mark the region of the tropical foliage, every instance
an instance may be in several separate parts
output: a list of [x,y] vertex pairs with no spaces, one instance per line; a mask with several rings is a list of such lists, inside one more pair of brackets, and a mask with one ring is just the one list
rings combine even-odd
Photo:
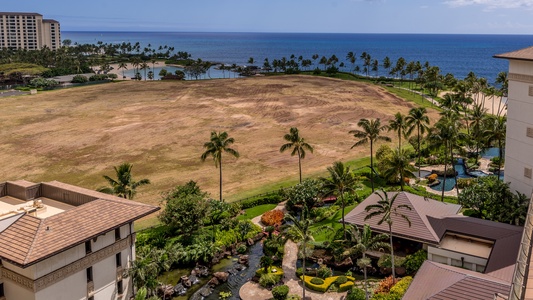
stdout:
[[302,183],[302,176],[301,159],[304,159],[306,155],[306,151],[313,153],[313,147],[306,142],[304,138],[300,136],[298,128],[292,126],[289,133],[284,135],[284,138],[287,143],[282,145],[279,152],[284,152],[284,151],[292,149],[291,156],[298,155],[299,177],[299,182]]
[[133,165],[129,163],[124,163],[117,167],[114,167],[116,179],[110,177],[106,175],[103,176],[110,186],[108,187],[102,187],[97,190],[104,193],[113,194],[119,197],[130,199],[133,199],[136,193],[136,189],[141,186],[145,185],[150,184],[149,179],[142,179],[138,181],[133,181],[132,171]]

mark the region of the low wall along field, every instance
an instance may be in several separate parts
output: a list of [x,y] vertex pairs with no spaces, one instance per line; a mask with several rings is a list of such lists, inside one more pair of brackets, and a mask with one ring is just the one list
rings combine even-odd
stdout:
[[[360,118],[380,118],[386,123],[398,111],[406,114],[413,104],[402,100],[376,86],[356,82],[307,76],[277,76],[257,78],[172,82],[121,82],[46,92],[28,96],[0,98],[1,116],[0,181],[24,179],[36,182],[57,180],[92,189],[105,185],[102,175],[115,176],[112,167],[124,162],[133,163],[134,179],[149,178],[153,183],[138,189],[136,200],[154,204],[159,202],[161,192],[193,179],[214,197],[218,198],[218,171],[211,160],[201,163],[200,156],[212,130],[228,132],[236,141],[233,147],[240,152],[241,158],[223,157],[224,185],[224,197],[231,200],[239,198],[238,193],[282,180],[297,179],[298,173],[297,158],[278,151],[283,142],[283,136],[292,127],[298,127],[301,135],[315,148],[314,154],[309,154],[303,161],[304,176],[322,171],[336,160],[346,160],[369,155],[369,148],[364,146],[349,150],[355,140],[347,131],[357,128],[356,124]],[[431,111],[430,118],[434,121],[438,113]]]

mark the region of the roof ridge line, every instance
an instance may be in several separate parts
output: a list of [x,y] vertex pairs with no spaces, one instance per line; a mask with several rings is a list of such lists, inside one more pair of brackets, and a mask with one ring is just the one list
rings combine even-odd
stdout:
[[[428,216],[429,215],[425,215],[425,222],[423,217],[422,217],[417,209],[413,208],[413,209],[415,213],[421,220],[426,226],[429,230],[428,230],[435,239],[440,243],[440,237],[438,236],[427,218]],[[411,205],[413,205],[412,199],[408,196],[410,195],[414,195],[415,194],[407,193],[405,191],[401,192],[405,195]],[[416,195],[414,196],[419,196],[417,195]],[[420,196],[418,197],[423,197],[421,196]]]
[[[37,234],[34,234],[33,237],[31,245],[27,252],[26,257],[24,261],[24,264],[26,264],[28,259],[31,257],[31,254],[34,249],[34,247],[36,243]],[[36,233],[40,231],[41,228],[44,224],[44,219],[40,219],[35,217],[39,222],[39,225],[36,230]],[[29,217],[33,217],[34,216],[28,215]]]
[[[450,270],[449,268],[445,268],[441,266],[440,267],[441,263],[434,262],[430,260],[426,260],[429,262],[434,266],[443,270],[452,272],[457,274],[460,275],[466,276],[466,274],[462,273],[459,272],[454,270]],[[429,296],[428,299],[438,294],[444,290],[450,286],[446,287],[437,291]],[[454,282],[451,286],[464,279],[465,278],[463,278]]]

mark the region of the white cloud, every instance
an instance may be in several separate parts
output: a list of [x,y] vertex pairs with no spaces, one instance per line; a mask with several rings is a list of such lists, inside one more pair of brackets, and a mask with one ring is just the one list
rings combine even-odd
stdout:
[[501,8],[511,9],[514,8],[520,8],[533,9],[533,0],[448,0],[443,2],[452,7],[461,7],[475,5],[485,6],[486,9],[491,10]]

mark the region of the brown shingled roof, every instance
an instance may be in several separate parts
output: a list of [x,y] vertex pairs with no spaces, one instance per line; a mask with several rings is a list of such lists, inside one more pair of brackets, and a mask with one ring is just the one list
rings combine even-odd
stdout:
[[152,206],[89,190],[57,182],[52,182],[48,184],[82,193],[98,196],[97,199],[45,219],[41,219],[27,215],[23,216],[6,229],[0,233],[0,257],[22,267],[26,267],[65,250],[83,243],[88,240],[159,210],[159,207]]
[[522,60],[533,61],[533,46],[515,51],[499,54],[492,56],[495,58],[511,59],[518,60]]
[[[434,244],[440,243],[440,237],[435,231],[429,222],[428,217],[432,217],[439,218],[457,214],[461,207],[460,205],[441,202],[404,192],[399,192],[394,205],[409,205],[413,210],[401,209],[402,214],[406,215],[411,220],[411,228],[404,219],[399,216],[393,215],[393,229],[394,235],[413,240]],[[367,224],[375,231],[388,233],[388,225],[385,223],[378,225],[380,218],[377,216],[365,221],[364,219],[368,214],[365,210],[366,206],[377,203],[381,199],[375,192],[366,199],[349,213],[345,217],[345,221],[359,226]],[[388,197],[392,197],[398,192],[388,192]]]
[[428,299],[451,300],[494,299],[494,294],[501,294],[505,295],[509,294],[510,287],[510,283],[488,275],[430,261],[425,261],[417,273],[404,296],[403,299],[412,299],[423,300]]

